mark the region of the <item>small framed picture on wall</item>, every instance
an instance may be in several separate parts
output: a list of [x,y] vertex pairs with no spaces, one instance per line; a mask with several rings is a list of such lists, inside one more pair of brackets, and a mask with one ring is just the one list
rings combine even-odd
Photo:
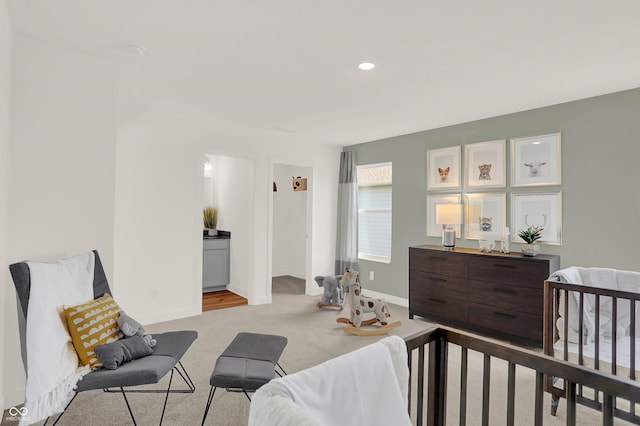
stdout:
[[506,224],[506,193],[481,193],[465,194],[465,239],[479,239],[490,235],[497,235],[502,233]]
[[513,242],[525,243],[518,235],[518,232],[530,227],[542,229],[542,238],[538,241],[543,244],[558,245],[562,244],[562,195],[560,191],[555,192],[543,193],[511,193],[511,205],[512,217],[511,221],[513,229],[511,232]]
[[[442,225],[436,223],[436,205],[443,204],[460,204],[461,200],[461,194],[439,194],[437,195],[428,195],[426,199],[427,201],[427,231],[426,236],[431,237],[442,237]],[[456,232],[457,237],[461,238],[461,225],[452,225]]]
[[561,134],[559,133],[545,135],[511,139],[511,187],[517,187],[551,185],[559,185],[562,183],[561,174]]
[[498,140],[465,145],[465,165],[466,186],[470,188],[482,187],[483,188],[497,188],[506,186],[506,139]]
[[440,190],[460,188],[461,170],[461,146],[431,150],[427,150],[427,190]]

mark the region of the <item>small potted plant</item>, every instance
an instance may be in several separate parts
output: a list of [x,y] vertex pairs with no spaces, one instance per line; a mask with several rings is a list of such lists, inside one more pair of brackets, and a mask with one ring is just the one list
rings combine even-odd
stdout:
[[218,213],[217,208],[211,207],[207,207],[203,209],[203,218],[204,226],[205,230],[208,230],[208,236],[217,236],[217,231],[216,227],[217,225],[217,215]]
[[521,250],[524,255],[533,257],[539,254],[540,249],[539,245],[535,244],[536,241],[542,238],[541,234],[544,228],[538,227],[529,226],[528,228],[520,230],[518,233],[518,236],[527,243],[521,246]]

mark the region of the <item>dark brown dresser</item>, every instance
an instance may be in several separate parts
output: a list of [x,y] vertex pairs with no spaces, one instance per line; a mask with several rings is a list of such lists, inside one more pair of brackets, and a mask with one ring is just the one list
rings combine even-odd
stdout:
[[409,247],[409,318],[418,315],[444,324],[479,332],[511,341],[542,347],[543,331],[543,281],[560,268],[560,257],[556,255],[540,255],[529,258],[518,253],[504,254],[499,252],[483,253],[477,249],[457,248],[452,251],[446,251],[440,246],[424,246]]

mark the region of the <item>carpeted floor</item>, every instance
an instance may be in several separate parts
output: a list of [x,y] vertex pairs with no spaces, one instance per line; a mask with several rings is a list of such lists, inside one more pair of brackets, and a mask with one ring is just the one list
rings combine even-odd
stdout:
[[[304,296],[304,281],[290,277],[278,277],[273,280],[273,304],[254,306],[248,305],[205,312],[199,316],[148,326],[147,331],[152,334],[170,330],[193,329],[199,331],[199,337],[183,358],[183,363],[198,389],[192,394],[171,394],[169,398],[164,420],[164,425],[200,425],[209,390],[208,380],[217,357],[239,331],[245,331],[285,335],[289,342],[279,362],[288,373],[296,372],[378,340],[381,336],[362,337],[343,333],[343,326],[335,321],[339,316],[348,316],[348,307],[342,312],[334,310],[320,310],[315,307],[318,297]],[[132,423],[121,395],[92,391],[80,393],[58,425],[125,425]],[[206,422],[207,425],[246,425],[249,411],[249,402],[243,394],[218,390]],[[479,425],[482,394],[481,355],[470,353],[467,425]],[[139,425],[153,425],[159,423],[164,394],[130,394],[129,400]],[[533,372],[518,370],[516,417],[518,425],[533,424]],[[506,364],[499,360],[493,360],[492,373],[504,370],[505,374],[491,380],[491,424],[506,424]],[[447,424],[458,424],[459,352],[450,347],[449,384]],[[395,305],[390,305],[392,320],[402,320],[402,326],[390,332],[404,337],[434,325],[420,317],[408,321],[408,309]],[[597,412],[579,407],[578,424],[583,425],[601,424]],[[561,407],[556,418],[550,416],[547,409],[549,398],[546,394],[545,424],[556,425],[565,424],[564,411]],[[174,378],[174,387],[179,388],[184,386],[177,374]],[[157,387],[166,387],[167,377]]]

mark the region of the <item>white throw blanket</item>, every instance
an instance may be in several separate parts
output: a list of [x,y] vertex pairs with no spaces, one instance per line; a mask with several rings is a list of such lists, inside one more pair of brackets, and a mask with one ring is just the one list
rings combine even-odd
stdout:
[[[560,282],[609,289],[640,293],[640,273],[606,268],[595,268],[571,267],[554,272],[549,279]],[[564,328],[564,320],[568,321],[568,342],[578,343],[579,323],[579,307],[580,297],[578,292],[570,292],[571,296],[569,300],[569,312],[565,314],[564,309],[564,293],[561,294],[560,303],[560,316],[556,324],[562,336]],[[584,298],[583,321],[583,344],[594,342],[596,332],[595,327],[595,314],[596,308],[594,295],[585,294]],[[600,325],[598,333],[605,337],[612,337],[613,311],[613,303],[611,297],[600,297]],[[628,301],[618,300],[617,309],[617,326],[616,331],[618,340],[628,333],[630,322],[630,305]],[[636,328],[640,333],[640,318],[637,319]]]
[[28,414],[21,419],[20,425],[28,425],[39,421],[57,413],[62,412],[73,396],[77,382],[86,374],[90,372],[89,367],[83,366],[79,367],[79,361],[68,332],[62,306],[83,303],[93,299],[94,253],[90,252],[61,260],[55,263],[28,262],[31,284],[26,324],[27,372],[25,403]]
[[409,375],[408,371],[406,346],[403,339],[397,336],[389,336],[376,343],[330,360],[322,364],[272,381],[258,390],[252,399],[249,418],[249,426],[292,426],[385,425],[411,425],[407,410],[408,386]]

